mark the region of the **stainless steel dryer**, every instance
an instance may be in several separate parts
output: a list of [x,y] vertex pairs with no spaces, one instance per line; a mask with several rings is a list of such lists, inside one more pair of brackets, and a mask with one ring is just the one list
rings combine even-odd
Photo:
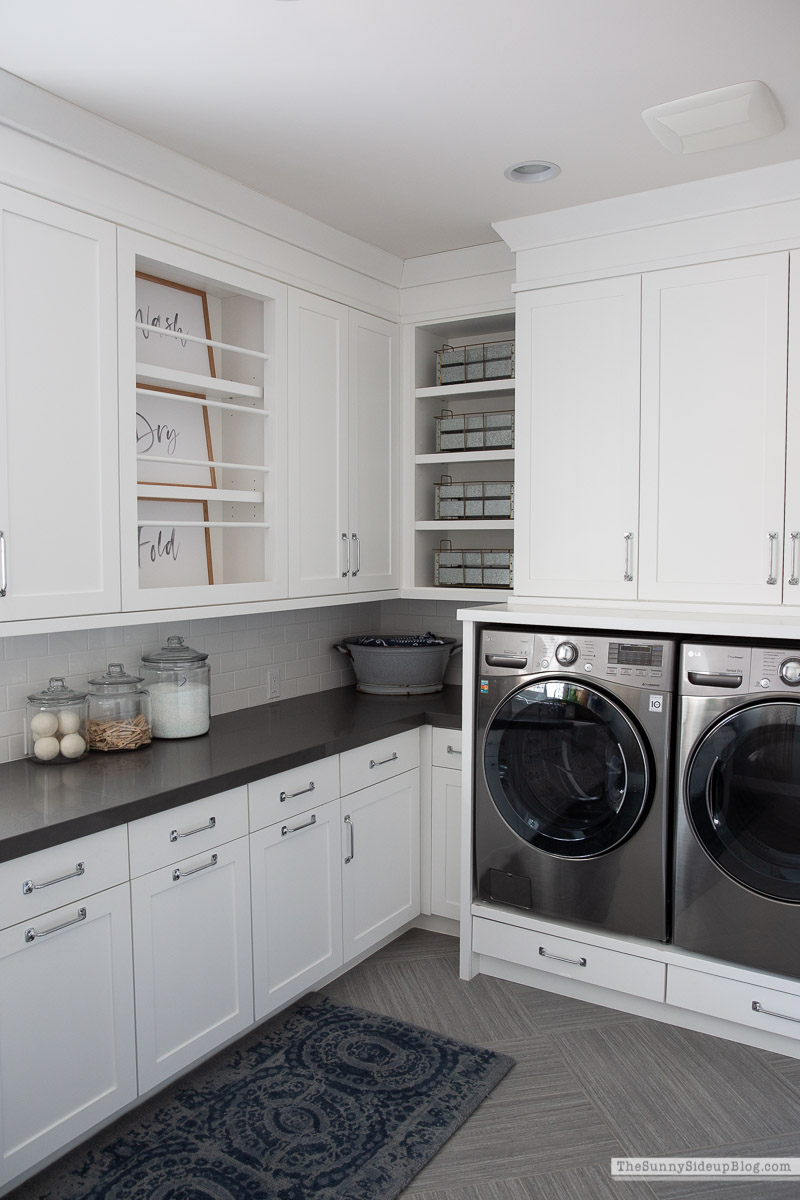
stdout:
[[669,737],[675,646],[669,639],[650,640],[503,627],[482,629],[478,653],[475,783],[475,860],[478,890],[482,900],[529,910],[536,914],[662,941],[668,938]]
[[800,648],[684,644],[680,656],[680,729],[676,817],[674,942],[681,947],[713,957],[800,978]]

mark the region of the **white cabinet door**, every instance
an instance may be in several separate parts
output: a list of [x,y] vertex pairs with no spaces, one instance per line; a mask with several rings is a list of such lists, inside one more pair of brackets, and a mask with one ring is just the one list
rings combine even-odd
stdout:
[[354,793],[342,800],[342,869],[344,962],[365,951],[418,915],[420,911],[420,809],[419,768]]
[[462,772],[435,766],[432,768],[431,821],[431,910],[433,914],[458,920],[460,916],[460,886],[461,806]]
[[639,597],[645,600],[777,604],[781,602],[785,454],[788,255],[779,253],[655,272],[642,278],[642,380],[641,533],[639,556]]
[[519,295],[517,313],[517,385],[516,398],[517,460],[527,467],[517,471],[515,485],[515,592],[530,595],[633,599],[636,595],[635,553],[638,528],[640,281],[636,276],[551,288]]
[[785,535],[784,544],[784,585],[783,598],[784,604],[800,605],[800,468],[800,357],[800,252],[794,251],[790,257],[789,345],[787,423]]
[[290,288],[288,306],[288,372],[290,461],[289,480],[289,575],[291,596],[328,595],[348,591],[348,568],[356,550],[351,549],[348,516],[348,310],[345,306]]
[[256,1021],[310,988],[342,964],[341,875],[339,804],[336,800],[256,832],[250,838],[252,886],[255,1014]]
[[0,517],[5,571],[0,565],[0,621],[112,611],[120,609],[116,384],[116,245],[113,225],[5,188],[0,188],[0,275],[4,281],[0,299]]
[[0,1180],[1,1186],[107,1118],[136,1097],[136,1082],[129,886],[125,883],[0,932]]
[[397,393],[398,349],[398,327],[386,321],[351,309],[349,316],[349,521],[352,556],[349,591],[390,590],[398,585],[399,540],[396,527],[399,507],[394,496],[399,440],[394,424],[393,396]]
[[144,1093],[249,1026],[253,1020],[249,857],[246,837],[131,881],[132,892],[137,1042],[140,1093]]

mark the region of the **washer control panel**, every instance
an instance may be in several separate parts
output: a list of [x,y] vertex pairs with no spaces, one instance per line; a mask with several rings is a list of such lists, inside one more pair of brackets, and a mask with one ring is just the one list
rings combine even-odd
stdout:
[[546,673],[576,677],[588,677],[638,687],[671,690],[675,645],[670,641],[647,642],[632,638],[578,634],[573,631],[555,632],[506,627],[501,629],[485,629],[481,632],[477,670],[479,675],[532,675]]

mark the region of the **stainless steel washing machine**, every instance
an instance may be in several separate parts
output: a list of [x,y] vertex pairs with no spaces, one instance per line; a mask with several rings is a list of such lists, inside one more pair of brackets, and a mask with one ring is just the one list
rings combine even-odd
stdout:
[[674,944],[709,956],[800,978],[800,647],[683,644],[680,656],[680,726],[676,807]]
[[475,824],[475,863],[478,893],[483,900],[544,916],[662,941],[668,940],[668,873],[670,724],[676,647],[671,641],[504,627],[481,630],[477,666],[476,760],[474,766]]

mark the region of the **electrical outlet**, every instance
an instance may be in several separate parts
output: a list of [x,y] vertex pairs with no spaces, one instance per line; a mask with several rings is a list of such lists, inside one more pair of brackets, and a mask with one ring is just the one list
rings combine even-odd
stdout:
[[269,699],[279,699],[280,695],[280,670],[276,668],[268,670],[268,695]]

